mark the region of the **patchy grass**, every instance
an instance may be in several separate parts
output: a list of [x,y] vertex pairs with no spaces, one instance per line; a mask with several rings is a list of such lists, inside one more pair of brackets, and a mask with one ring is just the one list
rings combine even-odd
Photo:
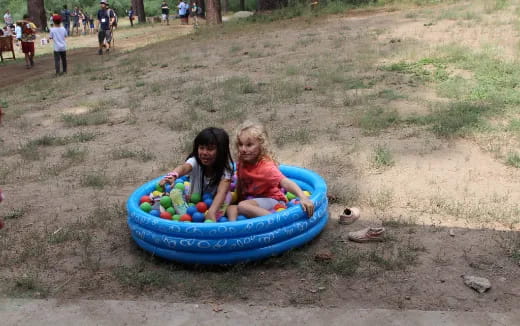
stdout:
[[366,134],[373,135],[377,135],[383,130],[388,128],[394,126],[400,122],[399,114],[395,110],[389,109],[384,109],[380,107],[372,108],[365,111],[359,120],[359,126],[364,130]]
[[516,152],[509,152],[507,156],[507,161],[506,159],[507,164],[516,168],[520,168],[520,154],[519,154]]
[[147,150],[143,149],[139,150],[132,150],[120,148],[119,148],[112,151],[111,152],[111,158],[115,160],[126,159],[134,159],[138,160],[142,162],[146,162],[155,159],[155,155],[151,152]]
[[387,147],[381,145],[377,145],[373,151],[372,160],[372,165],[376,168],[378,169],[393,166],[395,163],[393,156],[390,151]]
[[103,107],[96,107],[85,113],[79,114],[64,114],[60,117],[67,127],[72,127],[98,125],[106,124],[109,120],[109,112]]
[[100,172],[91,172],[85,174],[81,176],[80,181],[81,186],[90,187],[102,189],[103,188],[109,184],[109,180],[108,178],[104,173]]

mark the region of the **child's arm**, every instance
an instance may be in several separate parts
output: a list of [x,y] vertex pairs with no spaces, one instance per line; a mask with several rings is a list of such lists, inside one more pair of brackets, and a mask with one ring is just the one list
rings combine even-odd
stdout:
[[225,198],[229,190],[231,180],[227,179],[222,179],[219,184],[217,190],[217,191],[210,208],[208,210],[206,217],[206,219],[210,219],[214,221],[216,221],[216,216],[218,211],[222,206],[225,200]]
[[177,167],[171,172],[166,175],[159,183],[162,186],[167,183],[172,184],[174,183],[176,179],[185,175],[191,172],[192,171],[192,167],[189,163],[185,163]]
[[305,195],[300,187],[294,182],[287,178],[285,178],[280,181],[280,185],[300,198],[301,203],[303,209],[307,214],[310,218],[314,213],[314,205],[310,199]]

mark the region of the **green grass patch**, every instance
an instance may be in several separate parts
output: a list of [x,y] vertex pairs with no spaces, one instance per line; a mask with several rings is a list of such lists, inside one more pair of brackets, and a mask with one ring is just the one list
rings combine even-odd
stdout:
[[383,168],[392,166],[396,163],[395,162],[391,153],[389,149],[384,146],[379,145],[374,149],[372,157],[372,163],[375,168]]
[[165,285],[169,278],[166,272],[161,270],[154,270],[147,266],[143,264],[136,264],[131,266],[118,266],[113,270],[113,274],[119,283],[125,286],[136,288],[141,290],[147,288],[156,287],[154,288],[160,287]]
[[134,159],[138,160],[142,162],[146,162],[155,159],[155,155],[151,152],[144,149],[138,150],[131,150],[120,148],[111,151],[111,158],[115,160],[126,159]]
[[516,152],[509,152],[507,156],[507,164],[516,168],[520,168],[520,154]]
[[85,113],[79,114],[63,114],[61,117],[66,126],[69,127],[87,126],[94,125],[99,125],[107,123],[109,120],[109,112],[103,107],[97,107]]
[[80,183],[82,186],[89,187],[97,188],[101,189],[105,187],[105,186],[109,184],[109,180],[105,174],[98,172],[92,172],[82,176],[80,179]]
[[386,110],[380,107],[376,108],[372,108],[365,111],[359,120],[359,125],[366,133],[371,134],[377,134],[383,130],[395,125],[400,122],[400,118],[398,112],[390,109]]

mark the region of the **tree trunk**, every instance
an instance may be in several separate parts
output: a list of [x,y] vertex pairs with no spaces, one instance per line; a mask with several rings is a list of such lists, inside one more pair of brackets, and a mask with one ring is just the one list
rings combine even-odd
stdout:
[[144,5],[143,0],[132,0],[132,5],[138,18],[138,22],[141,23],[145,23],[146,21],[146,17],[144,9]]
[[258,0],[259,8],[257,9],[262,10],[269,10],[280,9],[283,5],[284,0]]
[[245,0],[240,0],[239,5],[240,12],[241,11],[245,11]]
[[206,0],[206,20],[208,24],[222,24],[221,8],[220,1],[221,0]]
[[47,26],[47,22],[45,9],[44,4],[44,0],[28,0],[27,3],[27,10],[29,17],[29,18],[38,28],[42,30],[42,31],[46,29]]

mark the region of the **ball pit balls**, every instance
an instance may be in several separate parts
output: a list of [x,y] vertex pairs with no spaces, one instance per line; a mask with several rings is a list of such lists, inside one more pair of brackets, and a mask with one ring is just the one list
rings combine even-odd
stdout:
[[282,207],[277,209],[274,211],[279,212],[284,210],[286,209]]
[[234,204],[236,204],[238,200],[238,194],[235,192],[231,192],[232,199],[231,203]]
[[181,217],[181,215],[177,214],[176,214],[172,216],[172,220],[177,221],[179,221]]
[[179,220],[179,221],[184,222],[190,222],[192,221],[192,217],[188,214],[185,214],[181,216]]
[[165,211],[166,212],[161,212],[160,214],[160,218],[171,220],[172,219],[172,215],[169,212]]
[[149,202],[147,203],[151,203],[154,201],[149,197],[151,196],[145,195],[140,198],[140,203]]
[[219,218],[218,221],[219,223],[228,222],[228,221],[227,217],[223,216]]
[[312,194],[308,191],[303,191],[304,194],[308,197],[312,196],[310,195]]
[[214,201],[210,198],[206,198],[208,199],[203,200],[203,204],[204,202],[205,204],[208,208],[211,207],[211,206],[213,202]]
[[206,219],[205,221],[204,219],[204,223],[214,223],[214,221],[210,219]]
[[154,216],[159,217],[160,217],[160,210],[154,209],[152,209],[149,213]]
[[172,201],[170,197],[168,196],[163,196],[160,200],[160,205],[166,209],[172,206]]
[[157,191],[162,192],[160,193],[164,192],[164,190],[163,186],[162,186],[158,183],[157,182],[155,189]]
[[236,184],[235,183],[231,183],[230,186],[230,190],[233,191],[235,190],[236,186]]
[[204,213],[200,212],[194,212],[192,216],[192,221],[197,223],[204,222],[205,218]]
[[212,199],[212,197],[213,197],[211,193],[204,193],[202,196],[202,201],[204,201],[208,199]]
[[194,206],[189,206],[186,212],[186,214],[191,215],[189,216],[193,216],[194,213],[197,212],[197,208]]
[[175,215],[175,209],[172,207],[170,207],[165,210],[170,213],[172,216]]
[[152,209],[152,205],[148,202],[143,202],[140,206],[140,208],[144,211],[149,213]]
[[281,208],[285,209],[287,207],[283,204],[279,203],[275,205],[274,205],[273,209],[276,211],[279,211],[277,210]]
[[169,193],[171,191],[172,187],[170,184],[165,184],[164,187],[165,192]]
[[238,217],[237,215],[237,221],[247,220],[248,219],[247,217],[243,215],[239,215]]
[[184,191],[185,189],[185,187],[183,183],[176,183],[174,187],[176,189],[180,189],[178,190]]
[[293,193],[289,192],[287,192],[286,195],[288,201],[290,201],[296,198],[296,197]]
[[190,200],[191,202],[196,204],[197,203],[201,201],[201,197],[200,193],[192,193],[191,196]]
[[195,206],[198,212],[203,213],[207,211],[208,209],[208,207],[205,202],[198,202]]
[[155,190],[157,191],[153,191],[152,194],[153,197],[158,197],[162,196],[162,192]]

